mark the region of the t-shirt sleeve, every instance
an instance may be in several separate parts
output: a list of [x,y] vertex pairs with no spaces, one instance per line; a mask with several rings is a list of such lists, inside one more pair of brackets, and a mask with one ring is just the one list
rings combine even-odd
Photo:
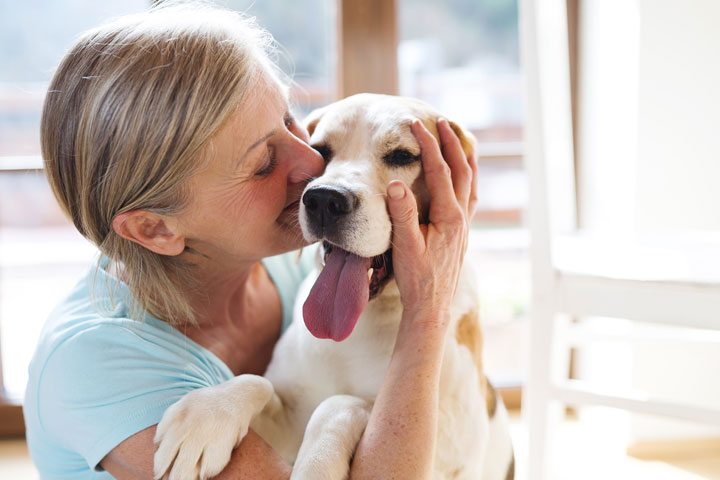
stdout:
[[216,384],[218,380],[210,361],[199,353],[171,336],[128,321],[128,324],[105,324],[92,327],[70,337],[57,346],[47,358],[39,378],[38,397],[38,413],[41,426],[48,435],[67,448],[83,456],[91,468],[96,468],[104,456],[128,437],[159,422],[165,410],[191,390]]

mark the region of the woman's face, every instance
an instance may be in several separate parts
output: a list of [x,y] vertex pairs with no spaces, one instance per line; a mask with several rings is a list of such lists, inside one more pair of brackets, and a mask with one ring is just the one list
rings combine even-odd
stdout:
[[208,150],[207,165],[191,181],[189,207],[177,218],[188,247],[204,257],[230,267],[231,263],[253,260],[298,248],[304,244],[298,222],[298,206],[303,189],[309,180],[321,174],[325,167],[322,157],[307,144],[308,136],[304,128],[297,123],[289,111],[285,97],[273,82],[264,82],[230,118],[212,140]]

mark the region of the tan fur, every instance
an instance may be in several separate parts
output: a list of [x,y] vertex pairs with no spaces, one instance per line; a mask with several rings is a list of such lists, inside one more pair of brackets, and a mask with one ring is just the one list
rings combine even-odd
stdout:
[[483,383],[485,387],[483,391],[485,396],[488,413],[489,417],[492,418],[494,417],[497,407],[497,393],[487,377],[485,375],[484,378]]
[[[457,123],[449,120],[448,122],[451,128],[457,136],[460,141],[463,150],[467,157],[475,157],[475,145],[476,141],[474,136]],[[440,115],[434,114],[423,116],[422,121],[425,127],[439,140],[439,135],[436,123]]]
[[514,456],[513,456],[509,465],[508,468],[506,475],[505,480],[514,480],[515,476],[515,461]]
[[449,125],[458,137],[461,143],[464,153],[469,157],[475,157],[475,137],[459,125],[453,121],[449,121]]
[[322,110],[320,109],[312,112],[313,116],[312,118],[308,117],[306,120],[306,128],[309,135],[312,135],[314,131],[322,116]]
[[478,313],[474,311],[467,313],[460,318],[457,325],[456,334],[456,341],[470,351],[480,376],[480,382],[481,390],[485,398],[489,418],[494,416],[497,406],[496,392],[486,377],[483,373],[482,355],[483,337]]

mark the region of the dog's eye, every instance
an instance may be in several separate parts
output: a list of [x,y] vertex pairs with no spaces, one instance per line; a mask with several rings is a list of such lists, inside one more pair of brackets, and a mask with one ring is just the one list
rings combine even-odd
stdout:
[[325,161],[326,165],[331,159],[333,154],[332,150],[329,145],[324,144],[320,144],[322,145],[318,145],[312,146],[317,152],[321,154],[321,155]]
[[411,164],[420,160],[420,155],[414,154],[408,150],[400,149],[396,149],[386,154],[383,159],[388,165],[393,166],[403,166]]

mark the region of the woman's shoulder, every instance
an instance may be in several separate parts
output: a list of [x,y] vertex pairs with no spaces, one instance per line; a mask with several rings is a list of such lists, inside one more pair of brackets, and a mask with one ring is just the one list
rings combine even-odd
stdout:
[[35,356],[48,356],[56,349],[68,343],[77,342],[96,342],[99,337],[106,336],[111,340],[123,341],[123,335],[118,334],[121,329],[133,328],[147,330],[137,322],[133,322],[130,318],[128,305],[129,293],[126,286],[103,269],[103,257],[95,265],[91,266],[84,276],[80,278],[66,297],[57,304],[46,320],[40,334]]
[[[79,446],[74,450],[91,452],[86,456],[97,462],[108,449],[122,440],[121,435],[133,433],[158,422],[165,408],[193,389],[219,384],[233,377],[232,372],[215,356],[169,325],[148,315],[138,321],[129,317],[120,297],[114,297],[114,303],[98,307],[98,300],[102,301],[107,292],[97,291],[105,286],[90,282],[91,274],[81,280],[71,293],[51,314],[45,325],[29,367],[24,407],[28,429],[36,438],[50,438],[67,443],[70,436]],[[103,438],[99,446],[86,444],[86,439]],[[85,425],[86,431],[78,430],[78,425]],[[66,433],[72,430],[82,433]]]
[[52,452],[72,451],[81,455],[92,468],[113,448],[125,438],[158,422],[167,408],[193,389],[216,385],[233,377],[232,372],[218,359],[180,333],[173,333],[170,326],[126,318],[91,314],[83,315],[77,310],[72,314],[66,312],[53,320],[59,320],[41,340],[30,365],[24,404],[24,411],[27,429],[36,456],[46,450]]
[[[146,313],[139,319],[131,318],[131,297],[126,286],[100,268],[93,267],[75,286],[69,295],[57,305],[46,321],[39,337],[35,353],[31,361],[29,371],[29,381],[38,381],[45,371],[50,369],[72,371],[75,367],[87,372],[89,367],[96,369],[100,374],[107,373],[113,368],[124,368],[131,359],[133,363],[150,365],[154,363],[170,365],[188,362],[223,377],[227,375],[226,367],[209,352],[166,323]],[[119,357],[129,359],[125,363],[118,361]]]

